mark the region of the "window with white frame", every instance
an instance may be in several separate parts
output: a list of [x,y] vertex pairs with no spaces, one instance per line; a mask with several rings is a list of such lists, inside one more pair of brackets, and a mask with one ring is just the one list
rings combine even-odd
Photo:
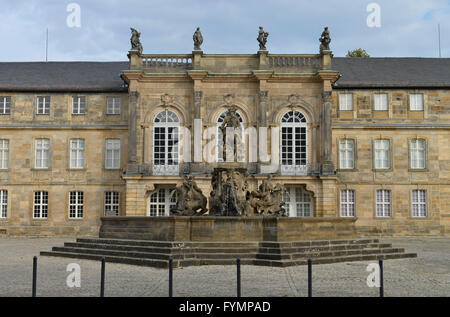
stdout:
[[48,192],[46,191],[38,191],[34,193],[34,199],[33,214],[33,218],[47,218],[48,216]]
[[379,217],[391,217],[391,191],[389,190],[377,190],[376,193],[376,216]]
[[354,190],[341,190],[340,203],[340,211],[341,217],[354,217],[355,215],[355,194]]
[[36,139],[35,144],[35,168],[41,169],[49,168],[50,143],[50,139]]
[[284,209],[286,210],[286,214],[290,217],[300,217],[298,218],[313,217],[313,203],[312,199],[311,194],[306,191],[301,187],[297,186],[287,186],[283,193]]
[[171,214],[171,210],[176,207],[177,199],[177,193],[176,189],[170,188],[160,188],[149,196],[148,211],[148,216],[155,217],[169,216]]
[[70,168],[75,169],[80,169],[84,168],[85,147],[85,143],[84,139],[73,139],[71,140],[70,141]]
[[109,191],[110,192],[105,192],[105,201],[104,208],[105,216],[119,216],[119,205],[120,207],[119,200],[119,192],[115,192]]
[[121,99],[118,97],[108,97],[107,100],[107,114],[114,115],[119,115],[121,111],[121,102],[120,104]]
[[307,174],[308,156],[307,131],[307,121],[304,115],[300,111],[292,110],[284,114],[281,120],[280,126],[281,132],[280,138],[281,156],[281,173],[287,175],[299,174],[303,175]]
[[106,169],[119,169],[120,167],[120,150],[121,144],[120,139],[107,139],[106,142],[106,146],[105,165]]
[[69,193],[69,218],[74,219],[78,219],[83,218],[83,213],[84,197],[84,193],[80,191],[73,191]]
[[377,111],[387,111],[388,109],[388,95],[383,93],[384,94],[374,94],[374,110]]
[[179,172],[179,140],[180,122],[178,116],[173,111],[167,110],[163,110],[157,114],[154,120],[153,135],[153,172],[157,175],[177,175]]
[[9,165],[9,140],[4,139],[0,139],[0,169],[8,169]]
[[354,169],[355,167],[355,141],[352,139],[344,139],[339,141],[339,163],[340,169]]
[[341,93],[343,94],[339,94],[339,110],[342,111],[349,111],[353,110],[353,95],[349,93]]
[[423,94],[411,94],[409,95],[410,105],[410,111],[423,111],[424,109],[424,99]]
[[[241,115],[237,110],[236,113],[240,122],[240,127],[235,130],[234,132],[236,136],[236,141],[240,143],[237,144],[237,149],[238,149],[236,158],[238,162],[243,162],[245,159],[245,149],[244,144],[245,140],[244,127],[243,120]],[[223,162],[223,151],[224,153],[223,145],[224,147],[223,140],[223,134],[220,128],[227,114],[227,111],[224,111],[218,118],[216,123],[217,127],[216,151],[217,162]]]
[[40,96],[38,97],[37,98],[37,114],[42,114],[46,115],[50,113],[50,96]]
[[73,97],[72,100],[72,114],[76,114],[74,115],[81,114],[85,114],[86,112],[86,97],[82,96],[78,96],[80,97]]
[[8,191],[6,190],[0,190],[0,218],[7,218],[8,196]]
[[427,199],[426,190],[413,190],[412,193],[412,216],[415,217],[427,217]]
[[0,97],[0,115],[6,115],[10,114],[11,108],[11,97],[7,96],[5,97]]
[[390,141],[388,140],[376,140],[374,141],[375,163],[375,169],[389,169],[390,167]]
[[421,139],[416,139],[414,140],[410,140],[410,168],[413,169],[425,169],[426,167],[426,144],[425,140]]

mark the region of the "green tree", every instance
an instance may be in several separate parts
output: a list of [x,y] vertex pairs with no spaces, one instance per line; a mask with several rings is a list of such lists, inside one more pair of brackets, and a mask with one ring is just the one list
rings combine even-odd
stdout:
[[366,58],[370,58],[370,56],[366,51],[361,48],[359,48],[352,51],[348,51],[346,57],[351,57]]

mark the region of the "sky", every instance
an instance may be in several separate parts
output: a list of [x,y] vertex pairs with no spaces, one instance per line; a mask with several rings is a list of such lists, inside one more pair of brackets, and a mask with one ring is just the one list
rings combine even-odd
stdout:
[[329,27],[331,38],[331,49],[335,56],[344,56],[349,50],[363,48],[373,57],[439,57],[438,24],[440,24],[442,57],[450,57],[450,0],[380,0],[376,1],[346,0],[317,0],[313,1],[295,0],[144,0],[0,0],[2,15],[0,22],[0,62],[19,61],[44,61],[46,57],[46,31],[48,27],[48,61],[125,61],[130,47],[130,26],[140,31],[144,54],[187,54],[193,50],[192,36],[196,28],[200,26],[204,40],[202,48],[204,53],[219,54],[255,54],[259,47],[256,39],[260,25],[269,33],[267,48],[270,53],[289,54],[314,54],[319,52],[319,38],[325,26]]

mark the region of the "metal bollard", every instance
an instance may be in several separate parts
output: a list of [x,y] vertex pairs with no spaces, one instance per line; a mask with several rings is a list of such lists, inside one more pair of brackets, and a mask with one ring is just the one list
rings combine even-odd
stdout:
[[169,297],[173,297],[173,260],[170,256],[169,261]]
[[241,296],[241,277],[240,262],[240,258],[237,258],[236,262],[237,266],[237,297],[240,298]]
[[312,297],[312,260],[310,259],[308,259],[308,297]]
[[100,297],[104,297],[104,293],[105,275],[105,257],[103,257],[101,261],[101,278],[100,293]]
[[383,261],[380,257],[379,261],[380,275],[380,297],[384,297],[384,289],[383,272]]
[[32,282],[32,297],[36,297],[36,293],[37,275],[37,258],[35,255],[33,258],[33,265]]

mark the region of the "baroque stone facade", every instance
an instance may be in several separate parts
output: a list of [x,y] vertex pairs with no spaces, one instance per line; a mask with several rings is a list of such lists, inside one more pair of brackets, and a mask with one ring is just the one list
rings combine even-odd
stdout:
[[[210,196],[212,173],[222,159],[219,127],[230,105],[236,106],[241,123],[242,141],[238,157],[249,172],[248,186],[254,192],[270,174],[274,182],[284,185],[285,211],[292,217],[355,218],[358,235],[449,235],[450,226],[450,80],[435,79],[432,83],[411,80],[407,71],[397,73],[393,79],[375,78],[350,71],[374,68],[379,75],[387,63],[404,61],[368,59],[355,61],[333,57],[330,51],[322,49],[320,54],[302,54],[282,55],[261,51],[256,54],[204,54],[200,49],[184,55],[153,55],[130,49],[128,63],[19,63],[10,68],[5,62],[4,71],[19,74],[13,83],[0,82],[0,110],[1,144],[0,195],[1,211],[0,232],[13,235],[97,234],[101,216],[166,216],[177,205],[176,187],[183,183],[183,175],[192,175],[205,198]],[[37,73],[36,82],[31,83],[23,76],[28,72]],[[424,61],[410,60],[420,71]],[[66,80],[43,79],[37,75],[59,78]]]

